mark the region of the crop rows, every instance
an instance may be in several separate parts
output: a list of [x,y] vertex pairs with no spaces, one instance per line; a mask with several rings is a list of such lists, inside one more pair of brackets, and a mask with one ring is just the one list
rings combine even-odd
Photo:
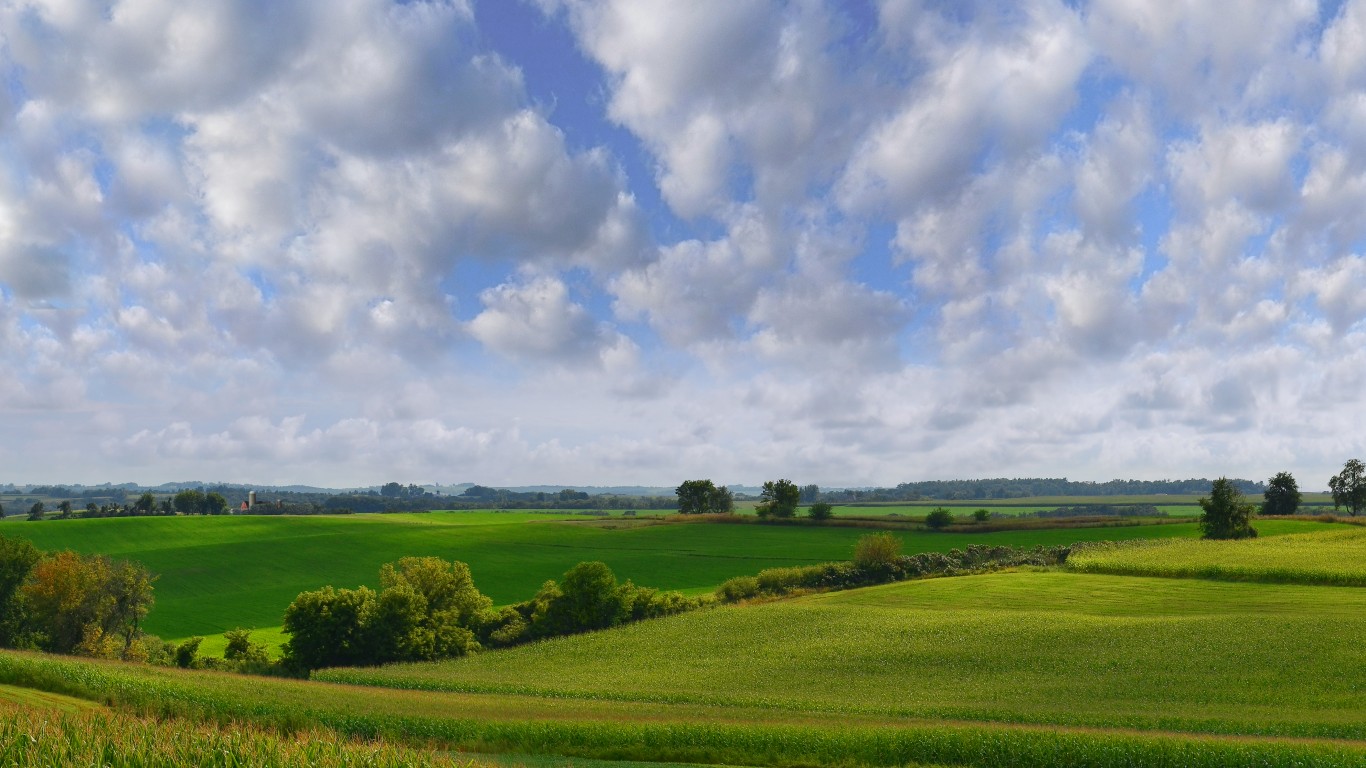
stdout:
[[1068,562],[1070,568],[1078,572],[1149,576],[1221,579],[1225,580],[1353,586],[1366,586],[1366,528],[1353,526],[1336,530],[1236,541],[1213,541],[1186,539],[1080,545],[1074,548]]
[[[1220,766],[1235,765],[1324,767],[1366,765],[1366,747],[1343,743],[1031,728],[915,722],[850,726],[738,722],[714,715],[710,721],[551,719],[494,720],[371,711],[369,707],[340,708],[327,702],[332,688],[316,685],[314,704],[304,707],[277,700],[268,681],[258,681],[255,700],[231,695],[211,683],[216,678],[231,687],[232,677],[188,674],[184,683],[116,666],[6,654],[0,656],[0,677],[77,688],[127,707],[206,720],[252,721],[267,729],[197,729],[140,719],[113,720],[111,726],[83,717],[61,716],[58,726],[16,724],[0,734],[0,742],[16,751],[6,764],[175,765],[443,765],[430,755],[354,745],[343,747],[318,727],[348,736],[473,749],[607,758],[763,765],[816,764],[883,766],[917,764],[1047,766]],[[272,736],[271,727],[305,732],[300,747],[289,746],[295,739]],[[162,749],[139,762],[121,756]],[[32,759],[29,752],[38,743],[49,744]],[[39,739],[33,728],[46,728]]]
[[0,704],[0,764],[17,768],[28,766],[98,766],[105,768],[201,767],[206,768],[338,768],[354,766],[368,768],[456,768],[472,768],[476,763],[427,751],[342,738],[332,731],[313,729],[285,735],[276,730],[250,725],[221,727],[142,717],[112,711],[65,712]]

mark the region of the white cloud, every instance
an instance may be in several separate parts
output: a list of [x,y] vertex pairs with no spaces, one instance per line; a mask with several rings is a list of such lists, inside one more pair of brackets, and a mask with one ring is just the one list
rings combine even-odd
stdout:
[[634,343],[605,324],[595,320],[584,307],[570,300],[568,287],[560,280],[545,276],[539,276],[518,284],[504,284],[485,291],[481,297],[486,309],[468,323],[469,333],[492,350],[502,355],[531,362],[547,361],[572,366],[603,366],[609,360],[619,366],[633,357]]

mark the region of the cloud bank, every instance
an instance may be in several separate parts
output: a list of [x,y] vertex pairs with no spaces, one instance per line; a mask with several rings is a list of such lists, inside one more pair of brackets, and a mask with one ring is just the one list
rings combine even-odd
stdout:
[[884,0],[864,6],[820,0],[535,0],[544,47],[502,45],[534,30],[506,29],[492,1],[6,0],[0,6],[0,241],[0,482],[193,479],[345,485],[385,482],[672,484],[692,476],[747,484],[781,476],[825,484],[891,484],[908,479],[1016,475],[1086,478],[1296,474],[1312,490],[1366,443],[1366,249],[1366,2],[1256,1],[1232,14],[1204,3]]

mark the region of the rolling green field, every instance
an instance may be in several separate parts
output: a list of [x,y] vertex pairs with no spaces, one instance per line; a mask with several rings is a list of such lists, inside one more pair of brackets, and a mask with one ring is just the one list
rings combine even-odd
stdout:
[[[0,683],[100,701],[126,713],[264,729],[259,733],[324,729],[349,737],[481,753],[531,754],[732,765],[967,766],[1366,766],[1366,660],[1356,648],[1366,632],[1366,588],[1323,585],[1324,575],[1354,578],[1366,556],[1366,529],[1298,520],[1264,520],[1260,539],[1235,542],[1196,542],[1192,524],[1112,529],[1047,530],[985,535],[904,534],[909,551],[982,542],[1058,543],[1057,537],[1159,532],[1175,539],[1083,548],[1076,566],[922,580],[759,603],[724,606],[440,663],[322,671],[311,681],[282,680],[0,652]],[[448,547],[465,546],[479,582],[481,557],[506,545],[512,552],[595,551],[626,576],[615,555],[671,560],[647,573],[687,583],[710,572],[685,564],[723,559],[752,573],[778,557],[843,558],[861,529],[741,525],[669,524],[612,528],[513,515],[451,515],[324,519],[155,519],[102,521],[100,541],[146,552],[175,551],[177,522],[199,524],[200,560],[223,548],[245,551],[238,525],[289,546],[333,550],[362,532],[371,549],[411,541],[402,532]],[[109,523],[159,523],[160,549],[128,530]],[[1276,569],[1278,583],[1248,582],[1234,567]],[[214,742],[216,730],[181,724],[186,736]],[[58,522],[24,526],[75,537]],[[565,765],[561,756],[526,761],[535,765]],[[87,740],[113,737],[96,727]]]
[[[812,596],[758,606],[726,607],[442,663],[324,671],[318,679],[396,687],[622,701],[678,703],[935,719],[1366,739],[1366,662],[1355,646],[1366,633],[1366,591],[1355,588],[1241,584],[1048,572],[1019,572],[910,582]],[[1232,638],[1255,638],[1255,642],[1229,644]]]
[[1351,526],[1335,531],[1238,541],[1174,541],[1127,542],[1121,545],[1088,547],[1069,557],[1069,567],[1080,572],[1275,582],[1304,583],[1366,587],[1366,527]]
[[[445,513],[298,517],[254,516],[124,518],[35,522],[9,521],[0,526],[0,534],[26,537],[42,550],[68,549],[139,561],[160,577],[155,586],[157,603],[145,623],[147,631],[175,641],[192,635],[215,636],[236,627],[265,630],[256,639],[275,642],[284,609],[299,592],[331,584],[338,587],[377,586],[379,566],[405,556],[436,556],[470,563],[477,586],[501,605],[529,598],[546,579],[557,578],[579,561],[606,561],[620,577],[644,585],[696,594],[709,592],[727,578],[755,573],[765,568],[849,559],[855,541],[867,531],[856,528],[683,523],[661,524],[527,513],[449,512]],[[1189,537],[1197,535],[1193,523],[1157,526],[959,534],[913,531],[897,532],[907,553],[950,550],[976,543],[1031,547],[1144,537]],[[1324,524],[1305,521],[1266,521],[1263,533],[1311,530]],[[215,642],[205,642],[204,651],[215,652]]]

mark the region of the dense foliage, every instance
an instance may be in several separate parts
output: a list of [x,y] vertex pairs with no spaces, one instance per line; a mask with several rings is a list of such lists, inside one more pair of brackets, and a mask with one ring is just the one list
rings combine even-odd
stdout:
[[854,560],[805,566],[773,568],[767,569],[752,577],[738,577],[726,581],[716,589],[717,598],[724,602],[783,595],[806,590],[840,590],[934,576],[954,576],[1024,565],[1046,566],[1064,563],[1070,550],[1067,546],[1025,550],[1007,546],[971,545],[962,550],[955,549],[945,553],[931,552],[906,555],[899,555],[899,541],[888,532],[863,536],[855,547]]
[[1245,500],[1242,493],[1232,482],[1224,477],[1213,481],[1208,497],[1203,497],[1198,501],[1203,512],[1199,520],[1204,539],[1237,539],[1255,537],[1258,532],[1251,526],[1251,521],[1256,512],[1255,506]]
[[570,569],[559,582],[548,580],[532,599],[494,611],[490,600],[476,589],[467,564],[430,557],[410,557],[381,568],[381,590],[324,588],[299,594],[285,612],[284,631],[291,636],[284,648],[286,666],[303,670],[340,666],[374,665],[399,661],[426,661],[462,656],[484,646],[503,647],[535,639],[609,628],[624,623],[676,613],[698,607],[699,600],[617,581],[614,573],[602,562],[583,562]]
[[1296,479],[1288,472],[1280,472],[1273,476],[1268,482],[1266,489],[1263,494],[1264,499],[1261,514],[1266,515],[1293,515],[1297,513],[1302,498]]
[[728,514],[733,512],[734,506],[733,494],[726,486],[716,487],[710,479],[683,481],[675,491],[677,499],[678,511],[683,514]]
[[762,518],[771,517],[781,519],[791,518],[795,515],[801,496],[801,489],[789,479],[780,479],[776,481],[766,481],[763,485],[760,497],[760,501],[755,507],[756,514]]
[[1335,509],[1345,506],[1354,517],[1366,509],[1366,467],[1359,459],[1351,459],[1345,463],[1343,470],[1328,481],[1332,495]]
[[102,555],[83,555],[70,551],[42,554],[28,542],[0,537],[0,643],[8,647],[29,647],[55,652],[130,659],[146,659],[141,624],[153,604],[152,576],[143,566],[125,561],[116,561]]

